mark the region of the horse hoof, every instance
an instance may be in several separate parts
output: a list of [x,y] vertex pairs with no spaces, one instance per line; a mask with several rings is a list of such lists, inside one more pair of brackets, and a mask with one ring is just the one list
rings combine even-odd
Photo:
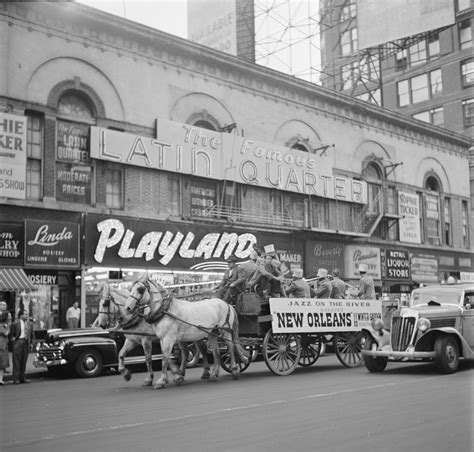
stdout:
[[180,385],[183,383],[184,379],[184,377],[180,376],[174,379],[174,381],[175,385],[179,386]]
[[210,378],[210,374],[208,372],[204,372],[201,377],[201,379],[206,380],[208,380]]
[[128,369],[123,372],[123,377],[126,381],[130,381],[132,373],[132,372]]
[[208,379],[209,382],[216,382],[218,381],[218,377],[215,375],[210,375]]
[[240,379],[240,374],[237,370],[233,370],[232,373],[233,380],[236,380]]
[[145,380],[142,385],[142,387],[148,387],[153,385],[153,381],[150,380],[150,381]]
[[165,388],[165,384],[156,384],[153,386],[153,390],[154,389],[156,390]]

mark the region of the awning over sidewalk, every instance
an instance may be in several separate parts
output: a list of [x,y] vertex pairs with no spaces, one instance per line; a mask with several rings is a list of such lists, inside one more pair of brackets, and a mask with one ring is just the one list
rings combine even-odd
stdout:
[[29,279],[23,270],[19,268],[0,268],[0,291],[32,290],[36,288]]

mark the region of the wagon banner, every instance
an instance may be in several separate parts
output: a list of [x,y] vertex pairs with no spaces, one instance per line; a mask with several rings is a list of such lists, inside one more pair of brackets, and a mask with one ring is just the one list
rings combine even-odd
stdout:
[[342,299],[285,298],[270,298],[270,310],[272,317],[272,329],[274,333],[313,333],[346,332],[360,331],[365,328],[370,328],[372,319],[377,318],[382,318],[382,306],[380,301],[376,300]]

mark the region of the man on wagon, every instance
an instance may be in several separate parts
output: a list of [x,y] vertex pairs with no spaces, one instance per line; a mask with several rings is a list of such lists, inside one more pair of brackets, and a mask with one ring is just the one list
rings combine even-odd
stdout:
[[324,268],[319,268],[316,277],[318,281],[317,283],[317,287],[314,292],[314,297],[322,299],[323,298],[330,298],[332,291],[332,283],[330,279],[329,280],[328,270]]
[[240,278],[241,274],[241,271],[237,262],[237,258],[232,255],[227,260],[228,264],[228,268],[223,277],[218,288],[216,293],[216,297],[221,299],[231,304],[235,304],[238,295],[245,290],[246,286],[245,279]]
[[250,282],[250,287],[256,287],[260,295],[265,297],[269,295],[278,294],[283,297],[286,297],[286,293],[281,284],[284,279],[281,270],[281,264],[276,255],[274,245],[266,245],[264,248],[265,254],[263,260],[257,260],[257,269]]
[[303,269],[293,269],[293,280],[288,288],[286,288],[286,294],[293,297],[298,298],[310,298],[310,287],[307,281],[303,277]]

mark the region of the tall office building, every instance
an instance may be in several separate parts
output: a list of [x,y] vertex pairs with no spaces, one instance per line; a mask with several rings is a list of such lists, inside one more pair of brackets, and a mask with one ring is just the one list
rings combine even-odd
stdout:
[[321,81],[324,86],[408,115],[421,120],[474,138],[474,64],[472,30],[474,14],[474,2],[470,0],[421,0],[417,2],[378,0],[323,0],[321,4],[321,17],[325,18],[321,26]]

